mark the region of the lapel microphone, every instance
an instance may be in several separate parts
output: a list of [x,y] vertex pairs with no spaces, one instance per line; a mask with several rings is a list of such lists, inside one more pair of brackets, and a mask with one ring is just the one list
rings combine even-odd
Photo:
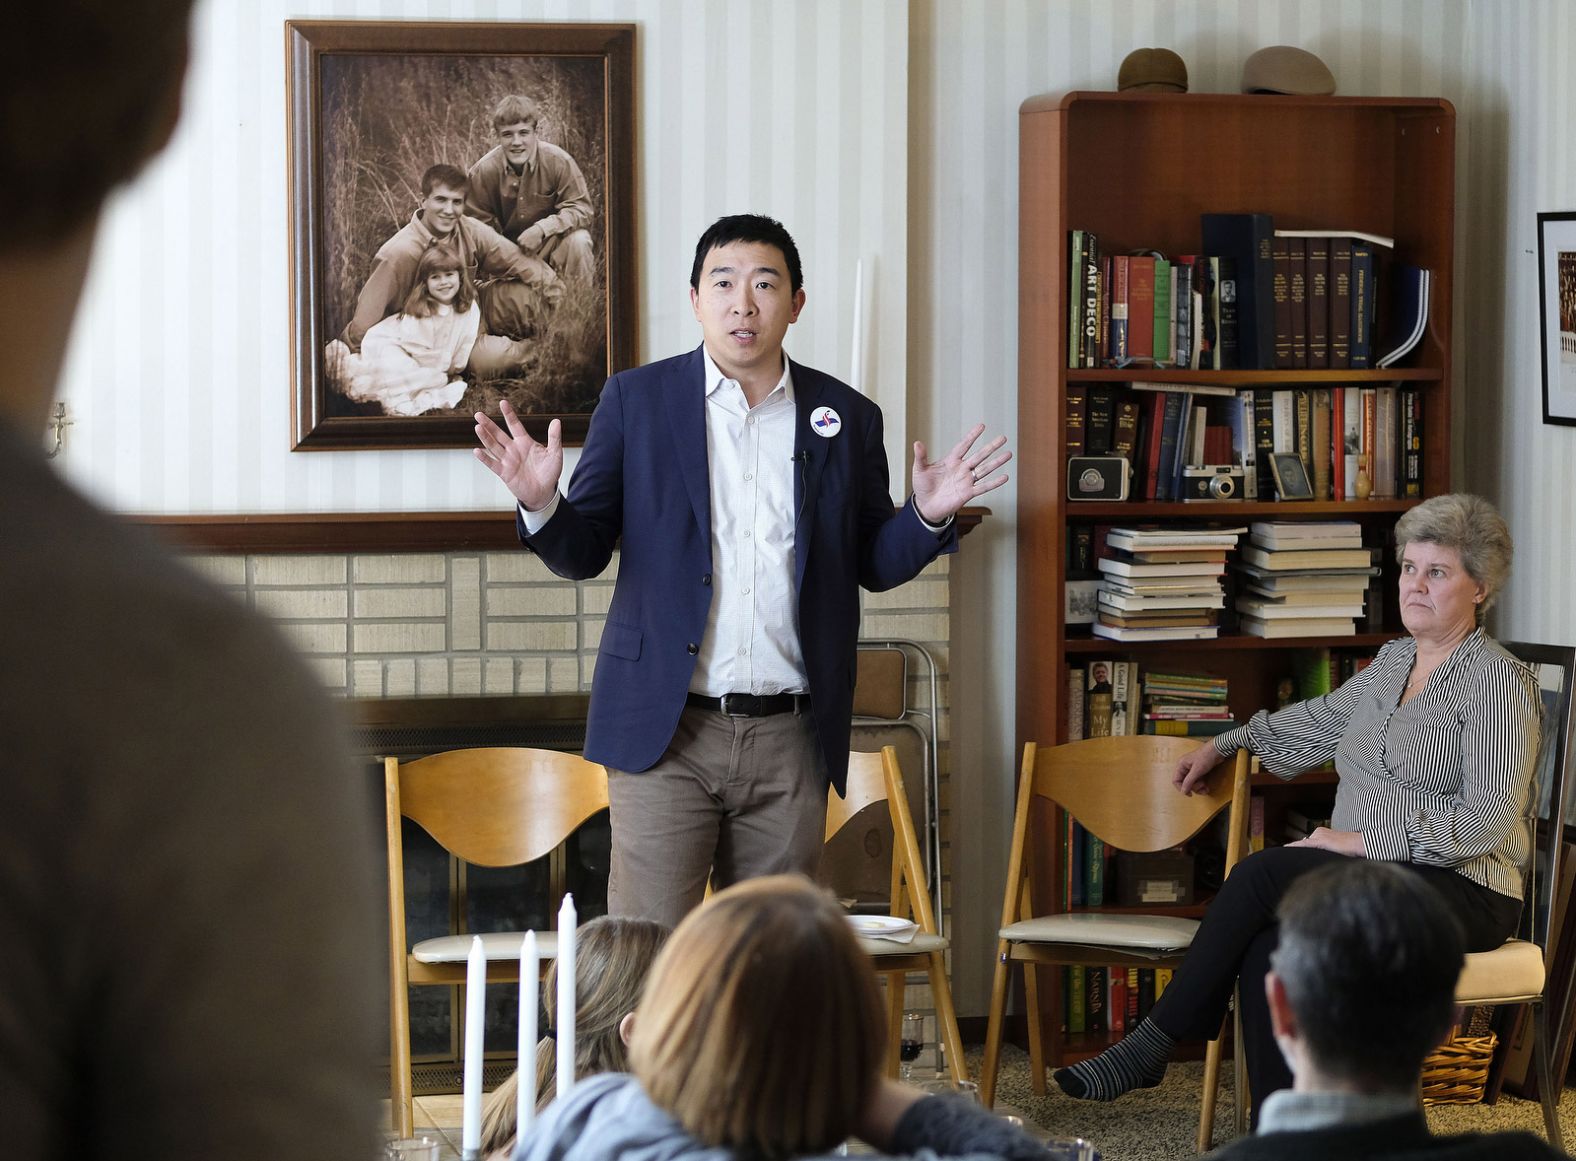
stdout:
[[805,469],[809,465],[811,458],[810,453],[806,450],[801,449],[790,458],[797,465],[798,477],[799,503],[794,522],[796,527],[803,516],[807,499],[808,488]]

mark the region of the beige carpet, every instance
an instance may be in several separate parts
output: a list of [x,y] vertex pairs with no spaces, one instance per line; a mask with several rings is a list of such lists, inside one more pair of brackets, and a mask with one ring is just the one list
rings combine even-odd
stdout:
[[[1014,1111],[1049,1134],[1087,1137],[1099,1147],[1104,1161],[1167,1161],[1194,1156],[1203,1067],[1199,1062],[1174,1064],[1161,1086],[1106,1103],[1072,1101],[1047,1080],[1048,1094],[1038,1098],[1031,1093],[1027,1054],[1011,1045],[1004,1047],[997,1105],[1003,1111]],[[1485,1132],[1519,1128],[1542,1136],[1541,1107],[1536,1103],[1505,1096],[1495,1105],[1441,1106],[1429,1109],[1429,1122],[1436,1133]],[[459,1096],[416,1098],[418,1130],[440,1141],[440,1161],[452,1161],[458,1157],[460,1106]],[[1215,1145],[1231,1139],[1231,1064],[1223,1065],[1223,1084],[1218,1106]],[[1560,1107],[1562,1129],[1568,1144],[1576,1143],[1576,1098],[1568,1092]],[[980,1048],[968,1051],[969,1075],[977,1078],[981,1062]]]
[[[1199,1062],[1173,1064],[1162,1085],[1107,1103],[1075,1101],[1062,1095],[1047,1078],[1047,1095],[1038,1098],[1031,1091],[1027,1054],[1008,1045],[1003,1051],[1002,1068],[997,1090],[997,1107],[1007,1106],[1050,1134],[1082,1136],[1096,1143],[1105,1161],[1156,1161],[1193,1156],[1199,1114],[1203,1065]],[[1538,1103],[1503,1095],[1496,1105],[1436,1106],[1428,1111],[1430,1125],[1436,1133],[1485,1132],[1519,1128],[1542,1136],[1542,1110]],[[1231,1064],[1223,1065],[1223,1082],[1217,1110],[1214,1143],[1219,1146],[1231,1137]],[[1576,1101],[1568,1092],[1560,1105],[1561,1128],[1568,1146],[1576,1141]],[[977,1076],[980,1065],[980,1049],[968,1052],[970,1076]]]

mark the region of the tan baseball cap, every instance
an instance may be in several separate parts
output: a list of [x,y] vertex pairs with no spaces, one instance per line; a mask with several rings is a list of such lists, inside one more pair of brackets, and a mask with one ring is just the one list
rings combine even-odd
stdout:
[[1293,95],[1328,95],[1336,92],[1336,83],[1330,70],[1318,56],[1297,47],[1279,45],[1262,48],[1250,55],[1244,63],[1241,87],[1243,93],[1267,93]]
[[1117,86],[1120,91],[1143,90],[1181,92],[1188,92],[1188,77],[1185,63],[1174,51],[1163,48],[1140,48],[1129,53],[1120,65]]

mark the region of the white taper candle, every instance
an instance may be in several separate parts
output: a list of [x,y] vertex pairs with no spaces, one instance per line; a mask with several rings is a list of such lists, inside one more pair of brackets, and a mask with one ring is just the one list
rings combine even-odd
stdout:
[[561,1096],[573,1085],[575,1078],[575,1025],[576,1005],[575,982],[575,945],[577,917],[572,894],[565,893],[559,916],[557,938],[558,944],[557,961],[556,1046],[557,1050],[555,1079],[557,1095]]
[[520,955],[519,1022],[517,1065],[517,1140],[522,1138],[532,1122],[537,1095],[535,1058],[538,1038],[539,965],[536,933],[533,929],[525,934]]
[[462,1157],[469,1159],[479,1156],[482,1105],[486,960],[481,937],[473,937],[468,957],[464,1037],[463,1084]]
[[853,292],[849,385],[862,392],[865,388],[864,379],[865,368],[864,363],[864,265],[862,259],[858,259],[855,266]]

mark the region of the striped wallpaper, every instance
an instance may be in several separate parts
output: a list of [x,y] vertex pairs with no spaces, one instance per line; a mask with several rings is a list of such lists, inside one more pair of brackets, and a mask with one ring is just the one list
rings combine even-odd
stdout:
[[786,344],[795,358],[849,378],[856,262],[865,270],[867,336],[863,387],[884,405],[899,468],[904,460],[907,78],[905,53],[868,50],[906,43],[907,8],[880,0],[797,0],[789,5],[718,0],[451,0],[201,0],[184,119],[172,147],[108,214],[62,390],[74,422],[63,464],[73,478],[115,507],[141,512],[259,512],[475,509],[499,505],[502,489],[464,451],[293,453],[289,452],[289,348],[284,43],[286,18],[628,21],[637,25],[637,181],[641,360],[677,353],[700,342],[687,295],[694,240],[715,216],[748,210],[778,216],[798,238],[805,265],[808,305]]
[[1463,273],[1457,322],[1461,413],[1457,431],[1465,446],[1457,483],[1494,499],[1508,520],[1517,543],[1517,560],[1509,585],[1494,613],[1496,633],[1505,638],[1563,644],[1576,643],[1576,597],[1572,596],[1576,551],[1576,427],[1542,424],[1537,213],[1576,210],[1576,89],[1569,63],[1576,48],[1576,10],[1558,0],[1480,0],[1470,5],[1460,114],[1474,145],[1471,168],[1463,167],[1459,222]]

